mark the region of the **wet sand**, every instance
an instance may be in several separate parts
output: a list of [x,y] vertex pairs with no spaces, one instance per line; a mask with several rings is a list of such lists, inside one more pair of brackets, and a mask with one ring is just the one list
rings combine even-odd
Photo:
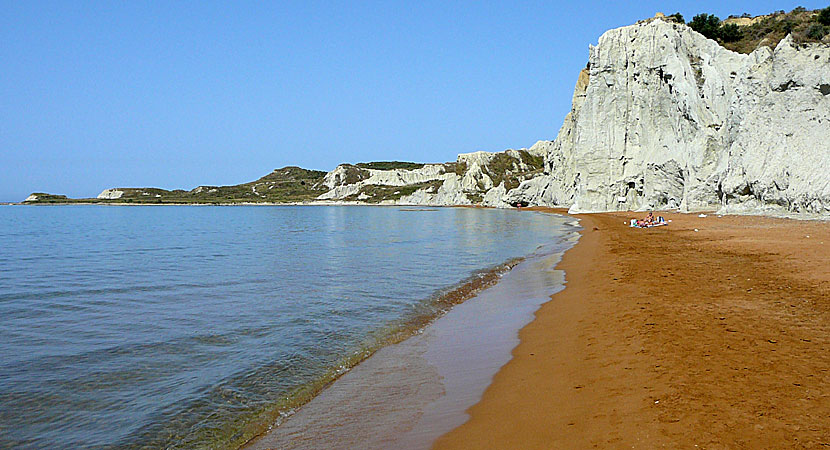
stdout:
[[623,224],[633,213],[580,215],[583,237],[557,267],[566,271],[567,287],[537,311],[535,320],[522,329],[512,360],[500,369],[479,403],[469,409],[471,420],[438,439],[434,448],[828,448],[830,444],[830,227],[829,223],[742,216],[709,216],[662,214],[673,221],[667,228],[632,229]]

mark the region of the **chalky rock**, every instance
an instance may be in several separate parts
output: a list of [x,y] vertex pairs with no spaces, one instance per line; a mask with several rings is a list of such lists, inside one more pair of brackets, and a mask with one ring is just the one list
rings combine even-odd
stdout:
[[366,186],[401,186],[421,184],[414,192],[381,203],[440,205],[478,204],[502,208],[522,202],[531,205],[569,207],[572,212],[668,209],[694,210],[718,209],[724,212],[830,214],[830,45],[825,43],[797,44],[788,36],[773,49],[760,47],[750,54],[734,53],[686,26],[660,16],[604,33],[590,50],[587,67],[578,76],[570,110],[554,141],[539,141],[529,149],[459,154],[456,163],[426,165],[418,170],[372,170],[344,164],[328,174],[322,183],[329,189],[320,200],[361,200],[371,198],[364,191]]
[[503,196],[508,204],[523,200],[533,205],[564,206],[575,212],[680,208],[684,211],[719,209],[729,212],[795,212],[830,214],[830,46],[823,44],[796,45],[788,36],[773,50],[763,46],[748,55],[731,52],[685,25],[667,22],[658,18],[606,32],[591,49],[587,68],[580,73],[574,93],[572,108],[545,158],[545,175],[526,181]]
[[100,193],[97,197],[99,199],[119,199],[124,195],[124,191],[117,189],[106,189]]

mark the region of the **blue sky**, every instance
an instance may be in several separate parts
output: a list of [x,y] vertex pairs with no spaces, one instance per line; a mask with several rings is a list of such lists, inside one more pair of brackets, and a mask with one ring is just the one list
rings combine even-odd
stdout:
[[436,1],[390,2],[170,2],[0,1],[0,201],[18,201],[34,191],[93,197],[108,186],[147,186],[190,189],[200,184],[234,184],[250,181],[287,164],[328,171],[341,162],[400,160],[427,162],[451,161],[461,152],[527,147],[540,139],[554,139],[568,109],[576,76],[587,60],[588,48],[607,29],[627,25],[660,11],[668,14],[679,11],[689,20],[695,13],[708,12],[724,17],[745,12],[755,15],[802,5],[811,9],[828,6],[821,2],[756,1],[752,2],[643,2],[458,2]]

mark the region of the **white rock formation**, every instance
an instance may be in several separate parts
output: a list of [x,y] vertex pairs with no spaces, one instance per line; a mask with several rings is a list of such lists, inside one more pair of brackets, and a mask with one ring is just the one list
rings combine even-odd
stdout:
[[[393,200],[383,200],[381,204],[430,205],[442,206],[451,205],[466,205],[474,203],[483,203],[489,206],[508,206],[501,198],[506,191],[502,179],[506,175],[524,180],[526,176],[539,175],[540,163],[551,142],[541,141],[529,149],[509,150],[501,152],[488,152],[482,151],[459,154],[455,164],[429,164],[417,169],[402,169],[386,170],[368,169],[346,164],[339,166],[324,177],[321,184],[330,190],[316,198],[320,200],[367,200],[371,198],[363,192],[366,186],[406,186],[429,183],[434,185],[421,188],[412,193]],[[495,187],[493,177],[499,179],[500,187]]]
[[723,205],[727,211],[786,211],[826,214],[830,213],[830,47],[818,44],[797,47],[787,38],[772,52],[760,52],[752,65],[746,67],[740,77],[736,92],[740,93],[733,105],[736,114],[730,124],[734,138],[729,150],[729,158],[721,188],[724,196]]
[[465,153],[458,155],[457,161],[466,166],[466,170],[460,184],[460,188],[471,191],[480,189],[487,190],[493,187],[493,182],[490,176],[484,173],[484,167],[495,157],[495,153],[491,152],[479,151],[471,153]]
[[505,201],[505,194],[508,192],[503,182],[497,186],[487,191],[483,197],[482,206],[504,208],[511,206]]
[[106,189],[100,193],[97,197],[99,199],[119,199],[124,195],[124,191],[116,189]]
[[453,173],[447,175],[442,184],[435,191],[431,188],[420,189],[409,195],[392,202],[381,202],[386,203],[402,205],[423,205],[438,206],[469,205],[473,203],[466,195],[461,187],[461,177]]
[[[564,206],[575,212],[680,208],[685,211],[720,209],[727,212],[804,212],[830,215],[830,44],[796,44],[788,36],[773,50],[762,46],[749,55],[732,52],[686,26],[657,17],[637,24],[608,31],[590,48],[588,66],[579,74],[570,110],[555,141],[540,141],[524,151],[461,153],[453,170],[446,165],[428,165],[416,170],[373,170],[344,165],[327,174],[323,183],[330,190],[318,199],[367,198],[360,189],[367,185],[401,186],[436,181],[442,182],[387,203],[442,205],[477,203],[501,208],[520,202],[533,205]],[[544,174],[522,162],[530,156],[544,156]],[[512,184],[506,187],[505,174],[511,176]]]
[[31,194],[23,201],[24,203],[27,202],[34,202],[39,200],[39,196],[35,194]]
[[[461,181],[461,189],[468,191],[474,191],[481,190],[486,192],[495,187],[492,179],[489,174],[490,171],[488,167],[494,159],[502,155],[506,155],[514,160],[512,164],[515,172],[526,172],[534,170],[523,162],[521,155],[519,150],[508,149],[503,152],[491,152],[481,151],[459,154],[456,162],[466,168]],[[544,147],[541,143],[544,141],[540,141],[530,149],[520,149],[536,156],[544,156]]]
[[344,164],[339,166],[325,176],[322,184],[331,190],[319,196],[318,200],[340,199],[358,194],[363,186],[372,185],[403,186],[423,183],[436,180],[446,179],[450,174],[446,172],[446,167],[442,164],[429,164],[417,169],[398,169],[388,170],[366,169]]
[[544,176],[527,181],[504,196],[506,202],[526,201],[530,204],[568,206],[575,212],[660,208],[747,210],[774,209],[830,213],[830,92],[830,47],[821,43],[796,46],[788,36],[773,50],[763,47],[748,55],[732,52],[685,26],[657,19],[606,32],[590,50],[589,65],[580,75],[574,92],[572,109],[546,155]]

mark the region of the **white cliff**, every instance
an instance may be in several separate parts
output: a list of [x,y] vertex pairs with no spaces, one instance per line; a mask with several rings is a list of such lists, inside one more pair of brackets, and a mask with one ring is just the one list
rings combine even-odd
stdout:
[[124,194],[124,190],[114,189],[106,189],[100,193],[97,197],[99,199],[117,199],[121,198]]
[[384,204],[411,205],[449,206],[460,205],[469,205],[473,203],[461,187],[461,178],[457,175],[453,173],[446,176],[437,188],[433,187],[421,188],[409,195],[403,196],[396,200],[384,201],[380,203]]
[[590,47],[587,67],[579,73],[570,109],[555,141],[539,141],[529,149],[459,154],[455,163],[428,165],[418,169],[372,170],[344,164],[328,174],[322,184],[329,189],[320,200],[361,200],[391,204],[453,205],[471,203],[497,207],[521,204],[568,207],[575,212],[680,208],[684,211],[715,209],[731,212],[803,212],[830,215],[830,44],[797,44],[788,36],[773,49],[762,46],[750,54],[732,52],[688,27],[659,17],[605,32],[596,45]]
[[429,164],[417,169],[400,169],[384,170],[360,168],[349,164],[344,164],[339,166],[325,176],[322,185],[330,190],[319,196],[318,200],[342,199],[360,194],[362,188],[366,186],[403,186],[417,184],[446,179],[451,174],[446,172],[446,167],[442,164]]
[[830,50],[827,45],[815,44],[796,46],[787,38],[776,48],[774,53],[764,52],[759,54],[753,64],[745,68],[735,92],[740,93],[733,106],[737,114],[731,124],[734,139],[729,149],[728,161],[722,184],[723,204],[726,211],[736,212],[755,211],[785,211],[825,214],[830,213],[830,102]]
[[830,213],[830,118],[830,47],[823,44],[796,45],[787,37],[773,50],[763,47],[748,55],[731,52],[686,26],[657,19],[606,32],[590,50],[588,67],[580,74],[573,97],[573,107],[545,158],[545,175],[523,183],[503,196],[505,201],[570,207],[576,212],[639,209],[679,208],[686,210],[723,208],[728,211],[757,211],[780,210]]
[[[345,164],[339,166],[325,176],[321,184],[330,190],[316,198],[322,201],[364,201],[372,203],[410,205],[432,205],[439,206],[481,204],[488,206],[504,207],[508,206],[502,198],[508,184],[515,187],[525,180],[542,173],[542,165],[548,144],[541,141],[529,149],[509,150],[501,152],[488,152],[482,151],[459,154],[455,163],[437,164],[428,164],[416,169],[401,169],[379,170]],[[395,189],[407,187],[411,189]]]

